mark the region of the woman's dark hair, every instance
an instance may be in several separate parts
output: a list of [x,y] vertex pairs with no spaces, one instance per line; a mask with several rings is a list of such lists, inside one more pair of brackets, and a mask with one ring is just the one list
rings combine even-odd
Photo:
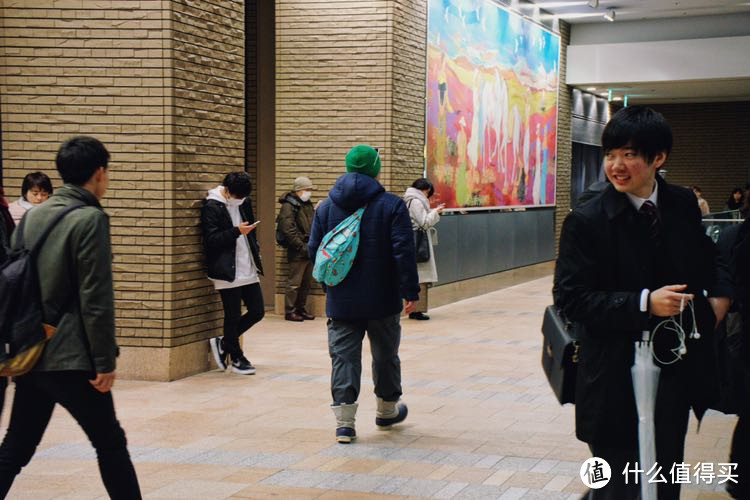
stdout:
[[[744,200],[744,194],[743,190],[739,187],[735,187],[731,192],[727,202],[727,207],[731,209],[738,209],[742,208]],[[734,196],[735,193],[740,193],[741,197],[739,202],[735,201]]]
[[222,183],[222,184],[232,196],[239,198],[244,198],[250,195],[252,187],[250,177],[246,172],[242,171],[243,172],[232,172],[226,175]]
[[434,192],[434,185],[425,178],[419,178],[413,182],[412,187],[421,191],[429,190],[427,196],[429,198],[433,196]]
[[110,154],[101,142],[93,137],[83,136],[78,136],[65,141],[58,151],[56,158],[56,165],[63,182],[80,186],[88,182],[99,168],[107,168]]
[[697,192],[702,193],[702,189],[699,186],[696,185],[692,186],[692,188],[693,191],[699,191]]
[[26,175],[22,182],[21,190],[23,199],[26,200],[26,195],[28,191],[34,188],[37,188],[48,193],[49,195],[53,195],[53,187],[50,178],[45,174],[41,172],[34,172]]
[[662,114],[648,107],[635,105],[620,109],[615,113],[605,127],[601,140],[605,154],[614,149],[627,147],[635,150],[651,164],[657,154],[664,152],[668,155],[671,151],[673,140],[672,129]]

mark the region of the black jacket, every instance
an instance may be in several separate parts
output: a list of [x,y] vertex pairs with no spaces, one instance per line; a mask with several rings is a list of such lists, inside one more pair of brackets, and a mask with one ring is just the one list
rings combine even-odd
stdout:
[[[235,280],[236,242],[241,233],[233,223],[226,205],[216,200],[209,199],[204,201],[201,213],[201,226],[207,272],[209,278],[222,280],[231,282]],[[251,252],[260,276],[263,272],[259,247],[256,237],[255,231],[251,231],[247,236]],[[241,218],[245,222],[255,223],[252,207],[249,197],[240,207]]]
[[566,317],[582,325],[576,391],[576,434],[582,441],[604,445],[629,445],[637,439],[637,417],[630,370],[633,363],[634,343],[643,330],[651,330],[664,318],[650,318],[648,313],[640,311],[640,296],[643,289],[655,290],[668,284],[688,284],[687,294],[693,292],[700,339],[687,339],[688,354],[683,360],[662,370],[680,370],[678,376],[684,379],[689,392],[689,401],[700,416],[718,393],[712,347],[715,316],[702,291],[707,290],[709,296],[732,297],[731,278],[701,224],[700,211],[690,190],[670,185],[657,176],[659,187],[657,203],[661,220],[661,242],[657,247],[648,236],[648,224],[642,220],[625,194],[619,193],[610,185],[590,200],[574,209],[564,221],[555,273],[554,298]]
[[348,173],[339,178],[327,198],[315,212],[311,235],[308,246],[310,257],[314,260],[320,243],[326,234],[359,208],[367,204],[360,226],[360,241],[355,260],[346,278],[336,286],[325,287],[327,295],[326,312],[329,318],[341,320],[374,320],[397,314],[402,310],[402,299],[418,300],[419,287],[413,235],[409,213],[403,200],[394,194],[386,193],[382,185],[372,178],[358,173]]

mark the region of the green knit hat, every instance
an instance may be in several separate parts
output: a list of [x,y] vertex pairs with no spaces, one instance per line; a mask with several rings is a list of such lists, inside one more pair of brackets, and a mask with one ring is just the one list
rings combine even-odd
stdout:
[[357,145],[350,150],[346,156],[346,171],[359,173],[367,175],[373,178],[377,177],[381,168],[381,162],[378,150],[366,145]]

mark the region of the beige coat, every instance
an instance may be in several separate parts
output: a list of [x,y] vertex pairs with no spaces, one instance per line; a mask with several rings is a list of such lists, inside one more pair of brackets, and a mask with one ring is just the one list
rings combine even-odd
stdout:
[[431,209],[429,202],[423,192],[415,188],[410,187],[406,191],[403,198],[407,205],[409,211],[413,229],[421,228],[427,230],[430,246],[430,258],[427,262],[418,263],[417,267],[420,283],[433,283],[438,281],[435,257],[433,245],[433,236],[434,226],[439,222],[440,216],[436,209]]

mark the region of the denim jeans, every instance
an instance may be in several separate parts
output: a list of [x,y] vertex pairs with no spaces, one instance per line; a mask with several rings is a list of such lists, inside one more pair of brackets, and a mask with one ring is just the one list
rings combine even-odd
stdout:
[[137,477],[127,449],[125,433],[116,418],[111,392],[101,394],[89,383],[89,373],[81,371],[58,371],[54,372],[32,372],[16,379],[16,388],[9,427],[0,449],[0,498],[5,498],[16,476],[29,462],[42,438],[56,404],[63,406],[83,429],[96,451],[100,472],[105,487],[111,499],[136,500],[141,498]]
[[329,352],[332,362],[331,389],[334,404],[350,404],[356,402],[360,393],[361,375],[362,342],[366,331],[369,338],[372,356],[372,374],[376,395],[386,401],[397,401],[402,394],[401,381],[400,360],[398,354],[401,333],[400,314],[376,320],[346,321],[328,319],[328,336]]

